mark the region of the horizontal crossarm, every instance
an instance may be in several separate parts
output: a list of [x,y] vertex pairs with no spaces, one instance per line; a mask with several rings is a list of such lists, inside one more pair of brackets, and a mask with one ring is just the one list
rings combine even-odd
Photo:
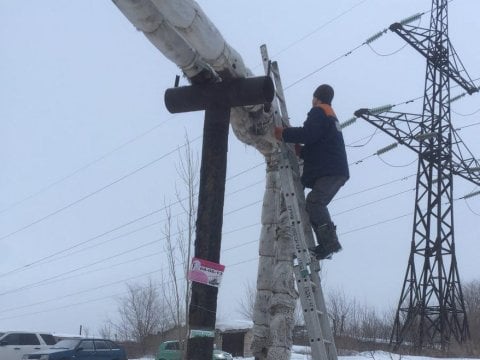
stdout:
[[[439,134],[429,132],[428,128],[422,120],[422,115],[396,112],[389,111],[379,114],[372,112],[368,109],[360,109],[355,112],[356,117],[362,118],[392,137],[399,143],[405,145],[418,154],[423,154],[422,149],[423,142],[427,141],[433,137],[438,137]],[[474,156],[465,144],[455,129],[452,129],[452,165],[451,172],[475,184],[480,186],[480,163]],[[423,149],[429,148],[424,146]]]
[[[438,34],[433,30],[394,23],[388,28],[397,34],[408,43],[431,63],[438,67],[443,71],[454,81],[470,94],[477,92],[478,88],[474,83],[468,74],[449,40],[444,43],[432,49],[429,45],[436,42],[431,41],[436,38]],[[443,59],[449,59],[445,62]]]
[[472,153],[462,140],[456,130],[452,128],[452,142],[453,140],[452,149],[452,173],[462,177],[467,180],[477,185],[480,186],[480,161],[474,157]]
[[388,111],[381,114],[371,112],[370,109],[364,108],[356,111],[354,116],[362,118],[389,135],[401,144],[405,145],[414,151],[420,153],[421,140],[425,135],[426,132],[425,127],[422,122],[422,115]]

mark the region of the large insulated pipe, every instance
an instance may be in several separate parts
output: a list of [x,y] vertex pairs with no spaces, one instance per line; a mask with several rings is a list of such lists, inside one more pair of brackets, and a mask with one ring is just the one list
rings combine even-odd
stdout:
[[153,4],[150,0],[113,0],[114,3],[129,21],[140,31],[144,34],[155,47],[161,51],[164,56],[181,68],[185,75],[189,78],[193,77],[202,71],[207,66],[200,58],[197,51],[182,37]]
[[213,67],[215,71],[226,74],[231,77],[244,77],[251,74],[246,68],[241,57],[224,39],[220,32],[196,2],[192,0],[178,0],[174,1],[166,0],[150,0],[164,16],[198,53],[203,60]]

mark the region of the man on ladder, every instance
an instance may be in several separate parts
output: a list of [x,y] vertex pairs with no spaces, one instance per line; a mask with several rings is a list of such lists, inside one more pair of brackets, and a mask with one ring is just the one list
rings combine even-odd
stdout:
[[297,154],[305,161],[301,181],[305,187],[312,189],[306,198],[306,209],[309,216],[310,222],[316,236],[318,244],[315,248],[310,249],[315,255],[318,260],[329,258],[335,253],[342,249],[336,233],[336,227],[331,219],[327,206],[339,190],[349,178],[349,171],[344,141],[339,122],[331,106],[334,95],[334,89],[326,83],[318,87],[313,94],[312,107],[302,127],[275,127],[275,137],[280,141],[304,145],[295,147],[299,150]]

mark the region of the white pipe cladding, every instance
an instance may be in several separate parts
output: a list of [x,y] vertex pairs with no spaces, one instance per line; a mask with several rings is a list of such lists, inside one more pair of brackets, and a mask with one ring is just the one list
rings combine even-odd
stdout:
[[211,22],[196,2],[189,0],[168,1],[164,0],[111,0],[138,30],[143,32],[156,48],[160,50],[166,57],[180,67],[188,78],[195,76],[204,69],[206,63],[216,71],[232,77],[243,77],[250,76],[251,72],[246,68],[241,57],[223,38],[216,27]]
[[113,0],[114,3],[129,21],[150,40],[155,47],[161,51],[163,55],[182,69],[186,76],[194,76],[200,72],[201,68],[197,66],[198,61],[198,57],[197,53],[175,30],[165,19],[165,18],[151,2],[150,0]]
[[210,65],[218,72],[223,72],[227,71],[232,77],[246,77],[248,72],[241,57],[224,39],[216,27],[209,19],[197,3],[192,0],[150,0],[175,28],[196,50],[202,59]]

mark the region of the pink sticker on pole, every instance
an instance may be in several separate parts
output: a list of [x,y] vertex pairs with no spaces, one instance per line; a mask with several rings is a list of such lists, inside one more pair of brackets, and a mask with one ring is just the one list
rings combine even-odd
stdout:
[[192,260],[191,267],[188,276],[188,280],[216,287],[219,287],[224,270],[226,266],[195,257]]

